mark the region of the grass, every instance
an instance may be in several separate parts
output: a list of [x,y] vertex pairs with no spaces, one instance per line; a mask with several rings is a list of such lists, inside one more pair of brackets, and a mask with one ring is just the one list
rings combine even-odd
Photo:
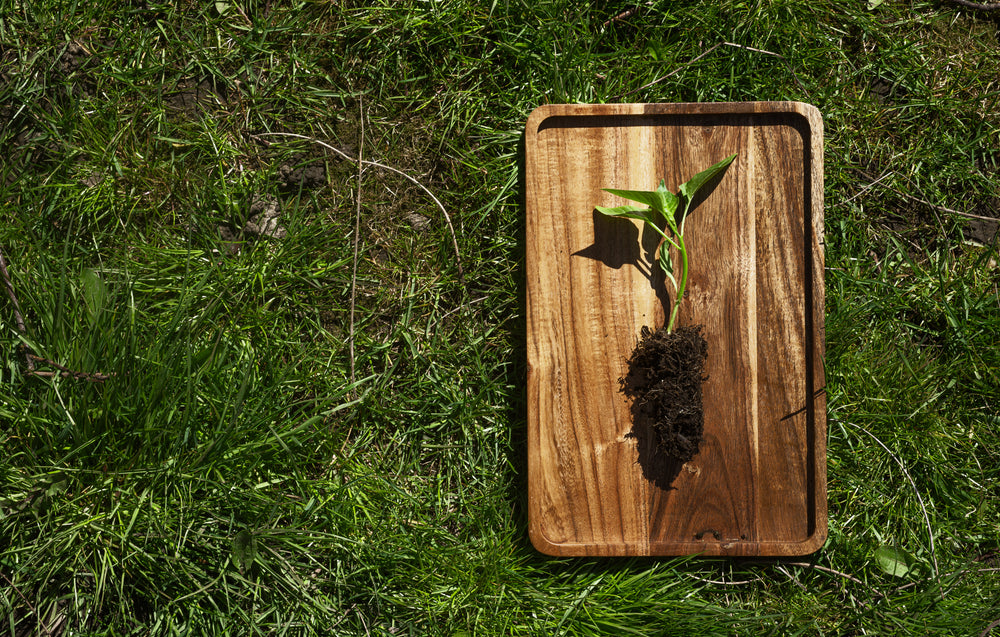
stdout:
[[[968,213],[996,218],[1000,197],[999,50],[994,20],[947,2],[840,4],[801,1],[693,3],[404,1],[279,3],[247,0],[222,3],[3,3],[0,22],[0,241],[27,330],[20,334],[8,295],[0,303],[3,350],[0,390],[0,606],[4,635],[319,634],[985,634],[1000,616],[999,365],[996,239],[972,241]],[[523,255],[518,143],[528,112],[545,102],[807,100],[825,117],[830,539],[818,554],[801,562],[549,559],[534,552],[526,540]],[[443,215],[424,191],[400,175],[367,165],[358,180],[357,165],[309,141],[267,134],[295,133],[406,172],[435,194],[452,217],[459,255]],[[257,200],[277,201],[284,239],[240,234]],[[876,557],[890,547],[906,574],[886,572]],[[355,241],[358,245],[354,334],[349,325]],[[62,377],[62,367],[90,378]]]

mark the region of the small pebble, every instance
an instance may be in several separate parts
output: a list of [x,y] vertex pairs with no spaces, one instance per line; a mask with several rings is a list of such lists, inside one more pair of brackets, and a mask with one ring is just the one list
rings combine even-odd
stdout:
[[411,212],[404,217],[414,231],[423,231],[427,230],[430,224],[430,219],[416,212]]

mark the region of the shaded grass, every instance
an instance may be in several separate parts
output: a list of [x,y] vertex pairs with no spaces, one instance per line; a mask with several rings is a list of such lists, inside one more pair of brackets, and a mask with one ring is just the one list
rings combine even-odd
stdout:
[[[997,246],[969,244],[966,219],[945,209],[996,217],[998,140],[996,25],[947,4],[886,2],[873,9],[789,0],[768,3],[454,2],[243,3],[94,5],[20,4],[0,14],[0,239],[29,330],[20,336],[7,298],[0,305],[4,347],[0,396],[0,541],[0,611],[6,632],[106,634],[791,634],[979,634],[999,613],[998,461]],[[523,211],[519,200],[518,143],[526,115],[541,102],[804,100],[822,109],[826,128],[827,388],[829,404],[830,540],[809,562],[547,559],[528,547],[524,509]],[[446,224],[427,195],[401,177],[367,168],[363,176],[356,333],[358,386],[348,385],[347,339],[356,166],[308,143],[268,140],[262,133],[289,132],[320,139],[354,155],[365,117],[365,155],[411,174],[439,196],[453,218],[467,281],[461,286]],[[276,199],[287,236],[280,241],[244,235],[232,246],[219,229],[241,230],[262,195]],[[21,346],[73,371],[113,374],[106,382],[28,376]],[[900,549],[910,570],[900,578],[883,571],[875,556],[880,546]],[[322,165],[321,184],[285,181],[289,167]],[[406,220],[412,212],[429,220],[422,230]]]

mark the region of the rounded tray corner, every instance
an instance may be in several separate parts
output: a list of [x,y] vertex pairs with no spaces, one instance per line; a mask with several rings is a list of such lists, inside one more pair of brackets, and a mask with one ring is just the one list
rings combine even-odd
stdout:
[[538,552],[551,557],[562,557],[568,555],[565,545],[551,541],[545,534],[540,521],[536,520],[532,520],[529,524],[529,529],[528,533],[531,544]]
[[828,527],[824,525],[815,530],[813,533],[800,542],[789,545],[788,557],[803,557],[817,552],[825,545],[828,538]]
[[549,104],[546,104],[535,107],[529,115],[526,122],[525,131],[527,136],[530,137],[537,134],[543,122],[550,117],[556,114],[557,105]]

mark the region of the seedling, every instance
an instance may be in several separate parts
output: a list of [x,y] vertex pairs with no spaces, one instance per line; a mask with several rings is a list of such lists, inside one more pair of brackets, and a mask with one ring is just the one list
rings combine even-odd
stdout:
[[[669,191],[662,180],[655,191],[604,189],[610,193],[646,206],[627,205],[612,208],[596,207],[598,211],[608,216],[638,219],[654,229],[662,238],[657,250],[657,261],[675,290],[675,299],[668,324],[655,331],[643,326],[642,336],[628,360],[628,371],[621,380],[622,390],[632,401],[633,423],[632,437],[642,438],[651,432],[655,439],[657,452],[676,459],[679,463],[659,465],[640,453],[640,461],[647,476],[657,484],[669,484],[674,477],[654,474],[658,466],[678,466],[693,459],[703,441],[704,417],[702,390],[708,345],[701,333],[701,325],[682,327],[674,331],[680,305],[685,293],[689,271],[689,257],[684,235],[685,223],[699,189],[723,171],[736,158],[734,154],[698,174],[680,186],[676,195]],[[676,249],[680,262],[677,273],[670,248]]]
[[[603,189],[607,192],[626,199],[644,204],[649,207],[629,205],[610,208],[597,206],[598,211],[608,216],[638,219],[656,231],[663,238],[658,248],[657,261],[676,292],[675,301],[665,330],[669,333],[673,332],[680,304],[685,294],[689,270],[689,259],[684,237],[685,224],[693,200],[700,189],[730,164],[737,155],[734,154],[696,175],[688,181],[680,185],[678,194],[674,194],[667,189],[662,178],[656,190],[648,191]],[[671,246],[677,250],[680,261],[679,281],[675,274],[674,263],[670,251]],[[677,214],[683,202],[682,212]],[[665,219],[666,227],[661,228]]]

